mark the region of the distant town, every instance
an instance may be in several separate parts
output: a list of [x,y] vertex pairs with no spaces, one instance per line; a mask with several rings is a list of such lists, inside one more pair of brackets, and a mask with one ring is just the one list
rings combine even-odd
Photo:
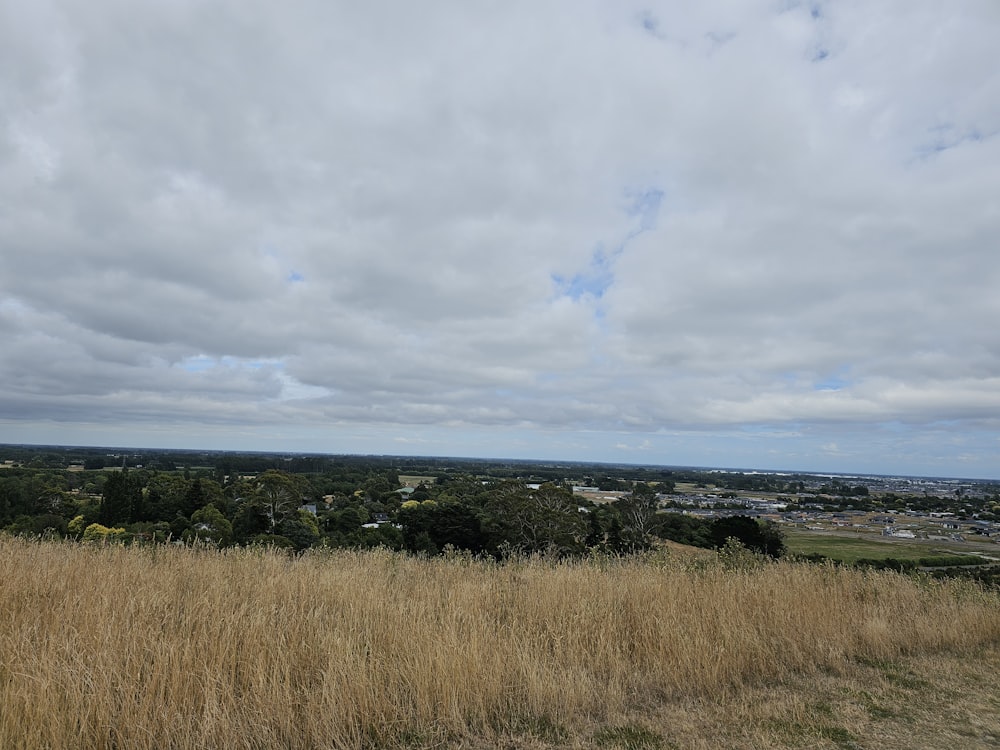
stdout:
[[660,538],[709,548],[742,531],[734,519],[752,519],[763,534],[758,549],[780,555],[789,543],[810,534],[890,542],[924,543],[928,549],[967,550],[993,564],[1000,556],[1000,482],[963,479],[766,471],[735,469],[462,458],[259,453],[58,446],[0,445],[0,528],[11,534],[141,541],[206,542],[220,545],[264,543],[301,549],[313,546],[385,547],[429,554],[452,548],[495,554],[504,549],[575,554],[594,549],[617,553],[647,548]]

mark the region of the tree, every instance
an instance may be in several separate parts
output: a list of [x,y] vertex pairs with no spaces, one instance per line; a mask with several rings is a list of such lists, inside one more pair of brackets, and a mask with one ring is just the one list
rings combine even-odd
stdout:
[[384,472],[386,473],[373,474],[366,480],[362,486],[362,492],[366,499],[371,502],[391,502],[399,499],[395,492],[400,486],[397,475],[393,472]]
[[193,521],[193,515],[206,504],[205,492],[200,478],[196,478],[190,485],[186,491],[180,512],[183,515],[189,517]]
[[623,538],[631,549],[644,549],[650,545],[652,536],[661,520],[658,510],[659,503],[656,490],[645,483],[639,482],[635,486],[630,494],[614,503],[614,507],[620,514],[623,527]]
[[302,503],[303,491],[302,480],[284,472],[269,470],[256,479],[255,498],[262,504],[270,520],[270,529],[272,533],[280,522],[295,512]]
[[87,525],[83,515],[76,515],[67,525],[67,529],[68,533],[76,537],[78,537],[82,535]]
[[127,523],[141,520],[135,517],[142,514],[143,499],[141,486],[138,481],[131,476],[128,471],[124,470],[109,473],[104,487],[98,520],[102,525],[109,526],[120,523]]
[[494,487],[487,502],[487,527],[494,539],[494,548],[506,543],[519,551],[530,552],[554,551],[561,555],[583,552],[588,534],[588,523],[578,504],[570,491],[550,483],[543,484],[536,490],[531,490],[524,484],[517,482],[504,482]]
[[784,540],[782,532],[770,521],[761,522],[746,516],[719,517],[712,522],[710,535],[713,546],[717,548],[724,547],[728,539],[733,538],[737,540],[750,550],[764,554],[774,558],[780,557],[784,552]]
[[179,512],[189,516],[192,511],[202,506],[196,506],[184,513],[187,494],[190,488],[190,483],[177,474],[158,473],[151,477],[146,489],[146,503],[150,519],[171,519]]
[[271,528],[271,520],[263,503],[255,499],[250,499],[240,504],[233,519],[233,530],[235,539],[239,542],[243,543],[268,532]]
[[588,535],[586,541],[587,547],[599,551],[614,554],[620,554],[627,551],[630,545],[625,541],[624,530],[619,512],[612,505],[593,505],[587,514],[588,524]]
[[211,542],[221,546],[227,546],[232,542],[233,534],[233,525],[214,505],[208,504],[192,514],[191,518],[195,538]]
[[678,513],[663,513],[655,534],[661,538],[692,546],[707,548],[713,547],[711,536],[711,522],[695,517]]
[[315,517],[307,511],[299,510],[287,516],[277,525],[276,530],[277,534],[290,540],[297,550],[303,550],[315,544],[320,538],[319,527]]
[[430,500],[422,503],[407,500],[397,517],[402,527],[402,542],[409,551],[435,554],[447,546],[477,552],[484,551],[488,544],[479,516],[474,508],[462,502],[454,501],[439,503]]

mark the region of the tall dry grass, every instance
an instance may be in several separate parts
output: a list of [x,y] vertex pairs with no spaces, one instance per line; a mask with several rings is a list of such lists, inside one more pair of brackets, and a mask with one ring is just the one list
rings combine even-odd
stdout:
[[884,660],[919,652],[965,652],[1000,641],[1000,599],[968,584],[919,582],[896,575],[783,563],[737,569],[678,557],[570,562],[529,560],[499,565],[462,558],[421,560],[386,552],[342,552],[296,557],[264,551],[94,547],[0,539],[0,744],[4,748],[327,748],[392,747],[503,732],[533,717],[566,723],[687,695],[710,696],[796,672],[836,669],[848,659]]

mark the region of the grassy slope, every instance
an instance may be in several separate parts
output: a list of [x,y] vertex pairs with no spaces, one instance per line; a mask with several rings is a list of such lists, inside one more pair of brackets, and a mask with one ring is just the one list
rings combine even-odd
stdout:
[[0,539],[0,747],[111,748],[619,747],[624,748],[991,747],[999,737],[1000,598],[967,584],[917,582],[900,576],[784,563],[759,566],[688,557],[678,550],[647,560],[557,563],[537,559],[499,567],[466,559],[418,560],[382,552],[286,557],[268,552],[95,548]]
[[786,533],[786,547],[791,554],[803,554],[817,553],[832,559],[848,562],[853,562],[861,558],[882,559],[890,557],[898,559],[915,560],[924,557],[933,557],[941,554],[964,555],[983,553],[1000,558],[1000,545],[975,541],[963,543],[959,542],[894,539],[887,539],[874,534],[862,534],[849,532],[837,533],[814,532],[791,528],[782,528]]

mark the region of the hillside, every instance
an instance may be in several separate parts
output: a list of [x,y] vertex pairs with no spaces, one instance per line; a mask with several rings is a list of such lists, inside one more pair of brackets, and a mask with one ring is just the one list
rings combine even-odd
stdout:
[[0,606],[0,746],[64,748],[416,748],[421,747],[608,748],[989,747],[1000,741],[1000,597],[963,581],[931,582],[898,575],[755,559],[740,554],[692,558],[676,550],[634,559],[599,558],[569,562],[531,558],[500,564],[459,556],[423,559],[383,551],[311,553],[296,557],[270,551],[77,545],[2,538],[0,542]]

